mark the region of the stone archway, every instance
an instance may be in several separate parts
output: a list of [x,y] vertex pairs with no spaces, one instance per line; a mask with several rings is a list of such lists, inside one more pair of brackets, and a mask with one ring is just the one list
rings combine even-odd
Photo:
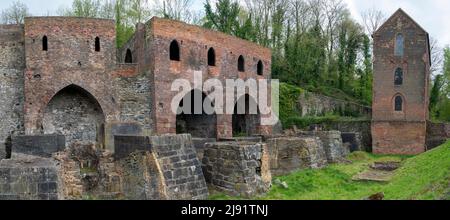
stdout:
[[261,116],[258,104],[257,103],[254,98],[246,94],[238,99],[235,105],[234,109],[234,113],[232,117],[232,128],[234,137],[239,136],[252,136],[259,135],[260,133]]
[[[210,101],[205,93],[204,93],[199,90],[192,90],[180,101],[179,108],[182,109],[190,109],[189,113],[183,112],[177,115],[176,120],[176,128],[177,134],[187,133],[191,134],[195,138],[217,138],[217,118],[216,114],[207,114],[203,108],[203,104],[206,101]],[[191,103],[187,106],[184,106],[184,103]],[[198,112],[195,111],[197,106]],[[201,100],[201,103],[198,101]]]
[[70,85],[59,91],[50,101],[45,108],[42,126],[42,132],[45,134],[58,134],[65,135],[66,139],[66,147],[76,142],[93,143],[102,147],[104,144],[104,132],[105,116],[101,107],[93,95],[81,87],[74,85]]

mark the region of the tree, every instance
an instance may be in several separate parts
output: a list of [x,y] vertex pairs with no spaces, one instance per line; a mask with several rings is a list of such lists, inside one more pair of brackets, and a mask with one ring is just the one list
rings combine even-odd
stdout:
[[239,24],[238,19],[240,12],[240,7],[237,1],[233,2],[230,0],[218,0],[215,6],[216,6],[215,11],[213,9],[211,5],[210,0],[207,0],[204,6],[205,8],[205,17],[206,21],[205,22],[204,27],[220,31],[228,34],[235,35],[239,28]]
[[15,1],[9,8],[2,11],[1,16],[1,22],[4,24],[23,24],[24,22],[24,18],[31,15],[28,10],[28,8],[26,5],[19,1]]
[[365,29],[366,33],[370,35],[372,35],[386,20],[387,19],[385,14],[381,11],[376,9],[377,8],[372,8],[363,12],[361,15]]
[[100,8],[101,8],[101,4],[99,0],[74,0],[72,4],[72,10],[67,11],[67,16],[74,16],[79,17],[94,18],[99,16]]
[[434,75],[439,73],[438,72],[442,70],[443,66],[444,56],[444,50],[440,47],[438,42],[436,38],[431,37],[430,40],[430,44],[431,62],[430,72]]
[[197,19],[196,17],[196,13],[190,9],[194,1],[190,0],[156,0],[155,11],[156,9],[156,14],[165,18],[166,18],[183,21],[188,22],[190,22]]

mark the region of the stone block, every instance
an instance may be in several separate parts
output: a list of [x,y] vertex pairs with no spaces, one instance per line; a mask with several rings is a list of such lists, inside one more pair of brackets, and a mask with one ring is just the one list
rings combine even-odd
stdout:
[[12,153],[18,153],[37,156],[46,157],[51,157],[53,153],[59,152],[65,150],[65,137],[62,135],[23,135],[19,136],[12,136]]
[[270,167],[272,174],[277,176],[282,175],[286,175],[298,170],[313,168],[314,169],[321,168],[327,165],[327,159],[323,144],[318,138],[312,137],[274,137],[267,139],[267,143],[270,157]]
[[219,142],[215,143],[210,143],[206,144],[203,162],[203,171],[207,182],[217,189],[226,193],[234,196],[253,197],[267,192],[271,184],[271,174],[269,164],[269,152],[266,145],[262,143],[240,142]]
[[152,148],[151,144],[150,143],[150,138],[145,136],[131,136],[119,135],[115,135],[114,138],[114,156],[115,160],[119,160],[127,157],[132,153],[138,151],[143,151],[150,152]]

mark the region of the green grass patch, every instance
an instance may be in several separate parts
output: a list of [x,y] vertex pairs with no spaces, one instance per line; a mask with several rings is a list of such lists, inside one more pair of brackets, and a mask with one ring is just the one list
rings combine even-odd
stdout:
[[[267,195],[254,199],[265,200],[360,200],[376,193],[383,192],[387,200],[413,200],[417,199],[424,200],[450,199],[450,142],[447,143],[433,150],[414,157],[406,156],[383,156],[375,155],[363,152],[354,152],[347,158],[353,162],[350,164],[335,164],[319,170],[313,170],[311,169],[299,171],[287,176],[275,177],[288,184],[289,188],[287,189],[274,185]],[[353,176],[368,169],[371,164],[377,161],[395,161],[402,162],[402,166],[395,174],[392,180],[388,183],[365,182],[355,181],[351,180]],[[240,199],[241,198],[230,197],[223,194],[213,194],[209,199],[230,200]]]

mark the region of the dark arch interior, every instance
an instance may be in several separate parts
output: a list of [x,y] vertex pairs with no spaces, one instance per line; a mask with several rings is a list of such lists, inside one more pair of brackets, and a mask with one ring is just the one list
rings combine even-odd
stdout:
[[87,91],[75,85],[71,85],[58,92],[51,100],[46,107],[42,125],[42,132],[45,134],[58,134],[65,135],[66,139],[66,147],[76,142],[93,143],[103,147],[104,139],[104,129],[105,117],[101,107],[94,97]]
[[180,50],[178,42],[175,40],[171,42],[170,47],[170,60],[176,61],[180,61]]
[[236,103],[234,109],[234,113],[232,117],[232,124],[233,136],[254,136],[259,134],[260,118],[260,113],[259,108],[256,101],[251,97],[247,94],[239,99]]
[[208,51],[208,65],[211,66],[215,66],[216,64],[216,59],[215,52],[213,48],[210,48]]
[[401,96],[396,96],[395,99],[395,111],[403,111],[403,100]]
[[[176,129],[178,134],[184,133],[188,133],[192,135],[192,137],[199,138],[217,138],[217,119],[216,114],[207,114],[203,108],[203,103],[207,102],[210,103],[212,102],[204,93],[199,90],[194,90],[189,93],[180,101],[179,108],[184,110],[182,113],[177,115],[176,122]],[[185,107],[185,103],[188,104]]]
[[132,53],[130,49],[127,49],[125,59],[125,63],[133,63]]
[[241,56],[243,55],[239,56],[238,61],[238,71],[243,72],[245,71],[245,61],[243,56]]
[[100,39],[101,38],[97,37],[95,39],[95,51],[99,52],[100,50]]
[[395,76],[394,81],[395,85],[398,86],[403,84],[403,72],[402,68],[397,68],[395,72]]
[[257,74],[259,75],[263,75],[263,65],[262,61],[259,61],[257,65]]
[[48,51],[48,41],[47,36],[44,36],[42,39],[42,45],[43,51]]

